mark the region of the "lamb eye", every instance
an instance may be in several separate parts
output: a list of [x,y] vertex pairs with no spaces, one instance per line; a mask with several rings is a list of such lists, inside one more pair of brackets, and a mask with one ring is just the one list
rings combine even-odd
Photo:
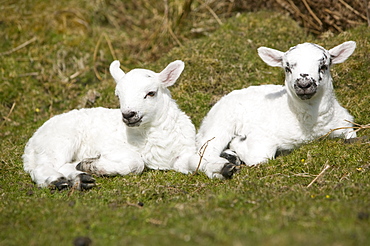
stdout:
[[291,73],[292,72],[290,68],[289,67],[285,67],[285,71],[288,73]]
[[154,97],[156,95],[156,91],[152,91],[148,92],[144,98],[145,99],[148,97]]
[[325,71],[329,68],[328,67],[327,65],[323,65],[320,67],[320,71]]

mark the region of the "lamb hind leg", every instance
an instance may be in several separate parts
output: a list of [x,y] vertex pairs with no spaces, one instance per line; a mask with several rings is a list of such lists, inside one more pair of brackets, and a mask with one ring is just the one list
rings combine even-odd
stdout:
[[138,153],[128,150],[124,151],[120,150],[121,151],[106,153],[108,154],[102,154],[97,157],[93,158],[88,158],[84,159],[76,165],[76,169],[80,171],[98,175],[104,176],[126,175],[132,173],[136,174],[140,174],[144,168],[144,163]]
[[242,162],[249,166],[251,166],[266,162],[267,161],[274,158],[277,150],[276,145],[270,142],[268,137],[264,137],[261,135],[251,135],[251,134],[247,137],[239,136],[234,138],[229,144],[230,150],[235,152]]
[[77,163],[76,168],[76,170],[86,172],[92,174],[101,175],[103,174],[100,174],[98,169],[94,163],[95,162],[96,162],[100,159],[101,155],[97,155],[99,156],[91,158],[86,158]]

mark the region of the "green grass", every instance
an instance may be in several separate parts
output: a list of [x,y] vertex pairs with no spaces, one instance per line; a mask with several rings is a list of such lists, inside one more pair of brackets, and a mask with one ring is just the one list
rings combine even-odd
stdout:
[[[106,70],[114,58],[107,42],[112,43],[116,55],[128,69],[139,66],[159,71],[172,61],[178,59],[185,61],[186,67],[179,81],[171,90],[180,107],[190,116],[197,127],[214,102],[230,91],[252,85],[271,83],[283,84],[283,72],[277,68],[267,67],[258,56],[256,50],[261,45],[283,50],[305,41],[315,42],[329,49],[346,40],[355,40],[358,46],[354,54],[345,63],[334,66],[332,72],[337,98],[354,116],[357,123],[366,124],[370,122],[369,28],[361,26],[337,35],[324,35],[320,38],[309,35],[292,20],[281,14],[272,12],[245,13],[223,21],[223,25],[210,35],[195,39],[185,35],[193,23],[186,23],[179,34],[183,47],[153,55],[158,50],[134,46],[141,37],[136,31],[151,33],[145,21],[142,28],[135,23],[125,28],[113,24],[125,22],[119,18],[119,1],[93,2],[72,1],[47,3],[43,1],[23,1],[2,6],[0,23],[3,39],[0,45],[1,54],[37,36],[36,41],[17,51],[1,56],[0,118],[0,245],[71,245],[76,237],[87,235],[95,245],[366,245],[370,243],[370,178],[369,143],[344,144],[340,139],[316,141],[258,167],[243,168],[232,180],[210,180],[203,174],[191,176],[173,172],[146,170],[142,175],[110,178],[97,177],[98,187],[88,191],[55,191],[37,188],[22,168],[21,156],[26,143],[36,129],[51,116],[81,106],[118,107],[114,93],[114,83]],[[86,102],[85,97],[90,89],[101,93],[94,104]],[[306,187],[327,164],[331,167],[310,188]],[[129,5],[126,9],[135,16],[136,7]],[[102,38],[100,47],[96,48],[102,32],[109,38]],[[361,130],[358,135],[369,135],[369,130]],[[139,60],[137,48],[146,59]],[[155,40],[167,37],[164,33]],[[80,75],[71,78],[79,70]],[[99,50],[94,58],[94,49]],[[101,79],[96,76],[94,66]]]

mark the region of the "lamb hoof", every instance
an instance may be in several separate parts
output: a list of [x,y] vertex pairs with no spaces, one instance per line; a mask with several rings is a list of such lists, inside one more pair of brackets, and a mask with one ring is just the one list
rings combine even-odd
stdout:
[[96,186],[96,182],[94,178],[90,175],[85,173],[82,173],[78,175],[77,178],[78,179],[77,182],[79,182],[79,189],[81,190],[85,190],[90,189]]
[[234,174],[235,173],[239,171],[240,169],[240,167],[239,166],[232,163],[226,163],[222,169],[221,171],[221,175],[225,178],[227,179],[231,179]]
[[61,190],[68,189],[70,185],[68,181],[65,177],[61,177],[56,180],[50,183],[54,186],[59,190]]
[[80,171],[85,171],[84,168],[83,162],[81,162],[77,164],[76,169]]
[[231,163],[238,166],[241,165],[245,164],[244,163],[235,152],[229,149],[228,149],[224,151],[220,154],[220,157],[224,158],[230,162]]
[[92,158],[87,158],[83,159],[80,163],[77,164],[76,169],[80,171],[92,173],[95,173],[96,171],[94,167],[93,163],[100,158],[100,154],[99,156]]

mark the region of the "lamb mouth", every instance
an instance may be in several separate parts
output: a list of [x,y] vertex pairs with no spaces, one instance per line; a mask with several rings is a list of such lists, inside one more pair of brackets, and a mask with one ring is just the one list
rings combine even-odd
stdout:
[[301,99],[303,100],[307,100],[310,99],[316,94],[317,90],[317,86],[312,85],[312,86],[306,88],[302,88],[298,86],[295,85],[294,87],[296,95]]
[[127,125],[125,126],[131,127],[135,127],[140,126],[141,122],[142,124],[142,118],[144,117],[141,117],[136,119],[130,120],[128,120],[123,118],[123,122]]
[[312,98],[316,93],[317,92],[312,92],[308,93],[296,93],[299,98],[303,100],[307,100]]

